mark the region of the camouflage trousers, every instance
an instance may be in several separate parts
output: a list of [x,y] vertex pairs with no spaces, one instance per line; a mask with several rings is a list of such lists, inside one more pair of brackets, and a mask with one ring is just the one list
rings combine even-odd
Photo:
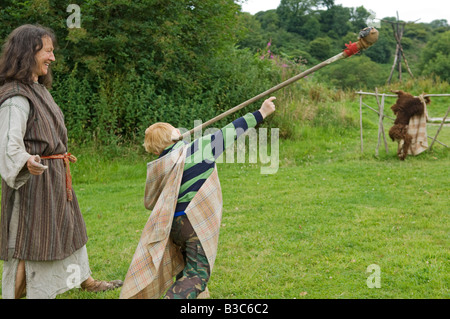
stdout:
[[176,280],[173,285],[169,288],[165,295],[164,299],[195,299],[199,294],[205,290],[208,281],[210,277],[210,270],[207,258],[200,241],[186,215],[180,215],[182,216],[174,217],[170,234],[171,238],[176,245],[180,247],[185,263],[185,268],[176,276]]

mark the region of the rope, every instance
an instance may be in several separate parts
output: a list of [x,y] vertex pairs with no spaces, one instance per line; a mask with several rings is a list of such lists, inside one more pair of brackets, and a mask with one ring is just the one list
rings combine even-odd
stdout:
[[63,154],[59,154],[47,156],[41,156],[41,159],[63,159],[66,172],[66,186],[67,198],[68,202],[73,200],[72,189],[72,179],[70,169],[70,162],[75,163],[77,160],[75,156],[70,153],[67,153]]

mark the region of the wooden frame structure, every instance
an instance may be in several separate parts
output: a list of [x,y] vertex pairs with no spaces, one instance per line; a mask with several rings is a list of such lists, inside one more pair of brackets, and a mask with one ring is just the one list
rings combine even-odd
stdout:
[[402,64],[401,62],[403,58],[408,72],[413,79],[414,77],[409,66],[401,44],[402,39],[406,23],[401,21],[400,23],[398,13],[397,11],[397,21],[395,22],[384,20],[381,21],[383,22],[391,24],[393,30],[394,38],[396,42],[396,49],[394,57],[394,61],[391,70],[387,83],[390,84],[392,79],[393,75],[396,65],[398,69],[398,78],[400,82],[402,79]]
[[[360,112],[360,129],[361,149],[361,153],[363,153],[363,138],[362,115],[362,106],[365,106],[371,110],[378,114],[379,119],[378,128],[378,140],[376,149],[375,154],[377,157],[379,154],[379,148],[383,139],[383,141],[386,153],[389,153],[388,146],[386,136],[384,128],[383,121],[385,117],[394,121],[395,118],[388,116],[384,114],[384,106],[386,97],[392,97],[397,98],[398,96],[394,94],[386,94],[384,93],[380,94],[377,88],[375,93],[364,92],[360,91],[356,92],[360,97],[359,114]],[[436,142],[448,148],[448,146],[436,139],[445,123],[450,122],[448,119],[450,111],[450,106],[449,106],[444,117],[442,119],[438,118],[432,119],[428,119],[427,123],[436,123],[440,125],[434,137],[428,136],[427,137],[432,140],[430,147],[429,146],[428,151],[431,151],[434,144]],[[370,106],[363,102],[363,96],[366,95],[375,96],[378,106],[378,110]],[[423,96],[425,97],[427,96],[432,97],[450,97],[450,94],[428,94]]]

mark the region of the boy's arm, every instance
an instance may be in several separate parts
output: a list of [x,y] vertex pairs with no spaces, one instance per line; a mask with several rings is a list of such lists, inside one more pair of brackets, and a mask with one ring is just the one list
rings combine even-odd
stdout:
[[224,151],[227,148],[234,143],[235,140],[241,136],[244,132],[260,123],[268,116],[275,111],[275,106],[273,102],[276,97],[272,97],[265,100],[261,106],[259,110],[252,113],[249,113],[238,119],[237,119],[212,135],[211,138],[211,146],[214,159],[217,159]]

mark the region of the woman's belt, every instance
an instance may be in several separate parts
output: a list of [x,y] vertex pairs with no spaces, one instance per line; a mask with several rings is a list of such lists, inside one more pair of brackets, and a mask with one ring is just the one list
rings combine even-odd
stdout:
[[77,159],[76,158],[75,156],[70,153],[66,153],[64,154],[59,154],[47,156],[41,156],[41,159],[63,159],[64,161],[64,165],[66,169],[66,184],[67,200],[71,202],[73,198],[72,193],[72,179],[70,171],[70,162],[75,163]]

